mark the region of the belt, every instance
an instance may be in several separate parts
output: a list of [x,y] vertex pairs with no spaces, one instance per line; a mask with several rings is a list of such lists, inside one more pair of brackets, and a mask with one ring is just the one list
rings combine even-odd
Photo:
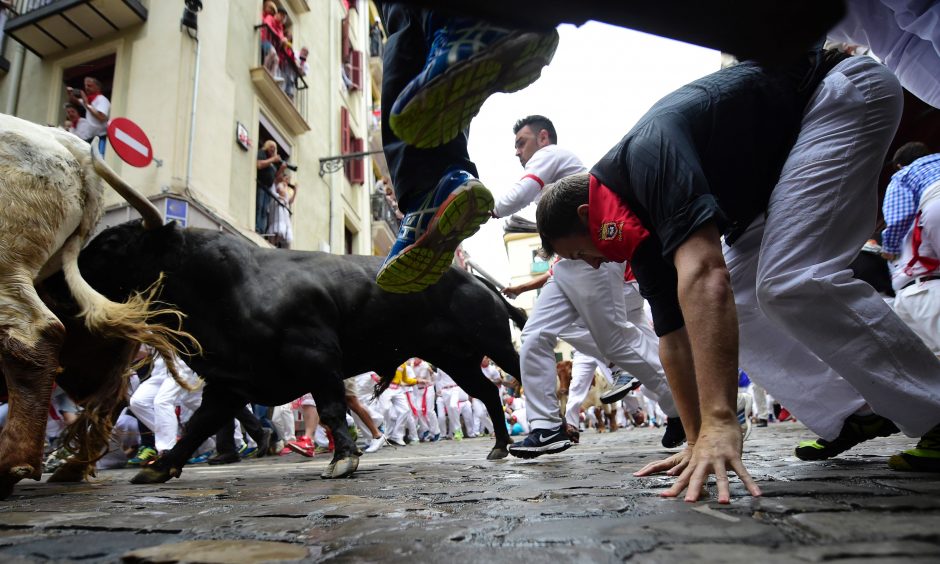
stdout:
[[457,387],[457,385],[450,385],[446,386],[442,386],[442,389],[449,389]]
[[925,275],[927,276],[922,276],[914,278],[903,286],[902,286],[901,290],[905,289],[917,283],[928,282],[926,281],[936,280],[940,279],[940,275]]

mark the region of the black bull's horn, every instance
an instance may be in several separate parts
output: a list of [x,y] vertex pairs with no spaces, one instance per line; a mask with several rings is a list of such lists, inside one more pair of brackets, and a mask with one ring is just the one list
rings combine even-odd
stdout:
[[100,139],[96,136],[91,143],[91,155],[96,173],[102,178],[132,206],[139,212],[143,220],[143,228],[152,229],[163,225],[163,218],[158,208],[138,191],[118,176],[116,172],[105,162],[98,148]]

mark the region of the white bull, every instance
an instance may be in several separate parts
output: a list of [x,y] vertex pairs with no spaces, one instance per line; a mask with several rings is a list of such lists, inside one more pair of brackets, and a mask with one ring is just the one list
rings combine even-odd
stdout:
[[172,357],[185,334],[147,321],[159,312],[147,311],[154,291],[136,296],[124,304],[109,301],[85,282],[78,269],[78,254],[102,214],[103,178],[143,215],[144,229],[162,225],[162,219],[156,207],[123,181],[91,149],[88,143],[63,130],[41,126],[10,116],[0,115],[0,371],[4,376],[9,397],[9,419],[0,438],[0,500],[8,496],[16,482],[24,478],[39,479],[42,469],[42,448],[47,409],[59,362],[59,352],[65,337],[64,326],[39,298],[35,285],[61,269],[90,332],[152,345],[161,355]]

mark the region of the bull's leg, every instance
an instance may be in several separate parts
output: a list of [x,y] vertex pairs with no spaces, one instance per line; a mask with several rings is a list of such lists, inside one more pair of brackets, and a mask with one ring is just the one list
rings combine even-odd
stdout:
[[322,423],[329,427],[332,433],[334,444],[334,455],[329,465],[321,474],[321,478],[327,479],[349,477],[353,474],[358,467],[359,459],[358,451],[346,425],[346,410],[345,391],[341,374],[333,371],[321,384],[313,394]]
[[470,359],[454,365],[443,368],[467,394],[480,400],[485,406],[494,426],[495,444],[486,459],[490,460],[503,459],[509,454],[507,446],[512,443],[506,427],[505,417],[499,396],[498,388],[483,375],[479,367],[481,355],[476,360]]
[[8,497],[16,483],[24,478],[40,479],[42,470],[42,451],[47,412],[53,383],[58,366],[59,353],[65,336],[64,327],[40,300],[27,274],[0,276],[0,364],[9,394],[9,417],[0,439],[0,500]]
[[185,433],[172,449],[161,455],[157,461],[141,470],[132,478],[131,483],[138,484],[162,483],[179,476],[187,461],[201,444],[220,429],[228,421],[233,420],[238,412],[246,403],[245,399],[222,391],[218,386],[207,385],[204,389],[200,406],[193,414],[186,426]]

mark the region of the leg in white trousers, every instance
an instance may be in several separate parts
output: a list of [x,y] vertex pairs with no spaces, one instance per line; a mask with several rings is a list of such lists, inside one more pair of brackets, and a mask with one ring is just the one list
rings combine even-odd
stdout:
[[[154,432],[156,450],[160,452],[171,449],[176,443],[179,429],[175,407],[184,391],[169,374],[161,356],[155,356],[150,378],[141,384],[134,393],[129,402],[132,413]],[[176,366],[181,377],[192,383],[196,381],[195,375],[184,364],[180,363]]]
[[295,435],[294,418],[290,403],[282,405],[275,406],[272,414],[270,418],[274,426],[280,440],[287,442],[296,439]]
[[471,398],[471,406],[473,422],[473,436],[479,436],[484,430],[492,434],[493,432],[493,424],[484,404],[481,400],[475,398]]
[[[855,57],[839,63],[816,90],[807,107],[799,136],[784,166],[779,183],[771,196],[766,221],[757,220],[745,235],[753,240],[736,242],[727,257],[741,322],[741,367],[812,430],[827,440],[837,436],[845,418],[867,401],[875,412],[894,421],[908,435],[919,436],[940,422],[940,363],[869,285],[853,278],[848,266],[874,228],[877,201],[876,179],[900,117],[901,101],[897,80],[883,67],[867,57]],[[757,261],[755,279],[744,270]]]
[[[673,410],[674,404],[659,360],[657,343],[627,318],[627,305],[624,300],[624,264],[606,263],[596,270],[582,261],[562,260],[554,265],[554,275],[543,288],[532,314],[523,331],[521,356],[523,381],[526,387],[527,413],[531,428],[555,428],[561,423],[556,394],[556,376],[553,350],[559,337],[587,355],[606,359],[646,383]],[[642,300],[637,293],[639,309],[642,313]]]
[[422,388],[416,388],[415,405],[417,412],[417,420],[418,432],[423,435],[425,432],[429,433],[432,437],[440,434],[440,427],[437,413],[435,411],[435,389],[431,386]]
[[899,316],[924,342],[934,355],[940,355],[940,280],[933,280],[920,283],[916,283],[898,292],[893,305],[894,309]]
[[572,378],[569,386],[568,407],[565,417],[565,423],[572,425],[576,430],[580,425],[580,419],[581,405],[587,396],[594,379],[595,370],[604,364],[602,361],[579,352],[575,351],[572,368]]

